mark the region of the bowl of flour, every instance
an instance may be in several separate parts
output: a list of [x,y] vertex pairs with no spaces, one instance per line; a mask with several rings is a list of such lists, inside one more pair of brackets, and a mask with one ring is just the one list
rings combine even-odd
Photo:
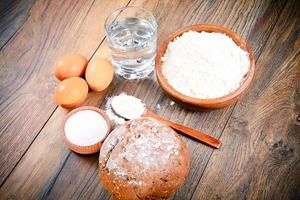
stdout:
[[177,31],[171,35],[164,41],[160,50],[158,51],[156,59],[156,76],[161,87],[170,95],[181,102],[200,107],[209,109],[220,108],[227,106],[237,101],[249,86],[254,76],[254,59],[252,51],[246,42],[238,35],[234,32],[221,26],[202,24],[204,25],[194,25],[186,27]]

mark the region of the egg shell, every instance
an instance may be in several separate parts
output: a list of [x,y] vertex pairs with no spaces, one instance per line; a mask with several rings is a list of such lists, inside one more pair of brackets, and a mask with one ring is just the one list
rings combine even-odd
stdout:
[[61,82],[56,86],[55,91],[55,99],[58,105],[68,109],[80,106],[84,101],[86,98],[88,94],[88,86],[85,80],[81,78],[77,77],[73,77],[66,79]]
[[66,55],[59,59],[59,61],[58,61],[54,71],[55,75],[59,80],[63,80],[72,77],[81,77],[84,75],[88,61],[85,57],[79,54],[66,54]]
[[73,110],[69,113],[66,116],[62,127],[64,133],[64,131],[64,127],[67,120],[67,119],[75,113],[82,110],[92,110],[97,112],[102,115],[107,123],[108,127],[108,130],[106,135],[103,140],[93,145],[87,146],[81,146],[74,144],[69,141],[65,135],[65,132],[64,135],[64,141],[68,148],[69,148],[73,151],[80,154],[92,154],[98,152],[99,152],[103,142],[111,131],[112,130],[112,126],[110,120],[105,112],[100,109],[96,107],[88,106],[83,106]]
[[107,59],[103,58],[96,58],[90,62],[89,63],[86,70],[85,77],[88,84],[91,90],[98,92],[105,90],[110,84],[111,83],[113,79],[114,71],[112,64]]

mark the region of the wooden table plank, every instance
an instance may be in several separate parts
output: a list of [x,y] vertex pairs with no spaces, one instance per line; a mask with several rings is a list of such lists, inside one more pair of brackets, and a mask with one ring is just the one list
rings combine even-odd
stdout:
[[[164,109],[155,111],[166,117],[174,120],[178,117],[185,120],[181,121],[191,126],[200,127],[209,131],[214,131],[217,137],[222,131],[224,125],[230,113],[230,108],[207,113],[200,113],[192,111],[187,112],[187,110],[177,105],[173,107],[169,105],[170,101],[156,84],[150,78],[142,81],[116,81],[110,93],[119,93],[124,90],[139,97],[146,101],[146,103],[155,109],[158,102]],[[102,190],[98,180],[97,156],[92,156],[87,158],[71,153],[67,161],[64,163],[62,172],[56,181],[52,190],[47,194],[50,199],[65,198],[88,198],[95,199],[101,197],[101,199],[110,197]],[[209,16],[211,21],[206,22],[225,23],[234,28],[239,26],[236,24],[230,24],[230,19],[225,18],[231,10],[232,5],[216,3],[214,6],[205,2],[194,2],[199,6],[194,6],[189,4],[179,5],[173,2],[152,4],[148,2],[139,1],[132,4],[137,5],[142,5],[148,9],[153,10],[159,22],[160,27],[164,27],[159,31],[160,41],[168,34],[178,28],[188,23],[172,16],[184,13],[185,7],[189,6],[192,8],[197,7],[200,9],[198,18],[193,14],[188,15],[195,20],[189,23],[196,23],[195,21],[205,19]],[[274,2],[266,2],[266,4],[262,4],[250,2],[248,12],[250,13],[254,11],[252,21],[248,19],[239,22],[245,24],[247,20],[252,25],[247,24],[248,29],[242,29],[242,34],[246,36],[251,35],[257,39],[249,38],[252,41],[256,56],[260,54],[262,45],[266,39],[277,19],[278,15],[276,9],[281,9],[284,4],[274,4]],[[185,184],[176,196],[179,199],[192,194],[203,171],[212,149],[201,144],[188,140],[190,150],[193,156],[191,173]],[[103,96],[93,95],[86,104],[96,106],[100,103]],[[245,9],[241,6],[231,14],[233,19],[240,19],[239,13]],[[46,126],[41,135],[46,135],[50,133],[53,128],[51,123],[51,126]],[[212,7],[217,8],[219,7],[228,9],[226,14],[221,8],[214,14],[208,9]],[[106,48],[102,46],[96,55],[106,54]],[[65,159],[66,156],[62,156],[50,162],[62,163],[60,159]],[[170,28],[169,24],[178,24],[175,29]],[[38,174],[46,170],[41,167],[39,167]],[[32,160],[34,155],[28,154],[28,160]],[[263,19],[255,16],[268,17],[268,20]],[[48,155],[49,150],[45,149],[43,152]],[[215,120],[220,121],[220,124],[214,124]],[[15,179],[21,174],[11,176]],[[186,13],[195,13],[187,9]],[[31,148],[37,148],[41,145],[35,145]],[[19,165],[20,171],[25,165]],[[175,10],[180,6],[183,10]],[[255,45],[256,43],[259,50],[256,50]],[[45,164],[39,163],[38,166],[42,166]],[[62,139],[57,137],[57,142]],[[187,15],[183,20],[187,20]],[[60,126],[59,122],[56,127]],[[203,157],[198,156],[203,154]],[[239,27],[246,27],[244,25]],[[65,184],[67,182],[72,184]],[[64,151],[63,155],[66,155]]]
[[[80,156],[69,152],[62,144],[62,138],[59,133],[60,123],[66,111],[62,109],[58,109],[53,115],[43,130],[4,185],[0,192],[4,196],[16,195],[18,197],[22,196],[36,198],[49,193],[49,198],[63,197],[63,191],[67,196],[72,194],[72,197],[83,197],[95,199],[100,197],[109,198],[108,194],[102,190],[97,177],[97,155],[87,156]],[[205,1],[192,4],[188,2],[180,2],[173,1],[165,2],[147,2],[139,1],[132,3],[136,5],[142,5],[149,9],[153,10],[158,19],[160,27],[165,27],[159,32],[160,40],[176,29],[187,24],[203,22],[212,22],[222,24],[234,29],[248,39],[254,48],[256,57],[260,55],[263,46],[278,17],[278,13],[275,9],[281,10],[283,3],[279,4],[274,4],[274,2],[244,2],[239,6],[231,2],[215,2],[213,3]],[[160,88],[149,79],[142,81],[115,81],[116,88],[109,93],[118,93],[124,90],[129,91],[145,100],[154,109],[158,102],[165,109],[155,110],[159,113],[174,120],[178,117],[184,120],[178,120],[189,125],[203,130],[210,131],[217,136],[221,134],[224,125],[225,125],[232,108],[229,108],[208,113],[199,113],[192,111],[187,112],[187,110],[177,105],[173,107],[169,105],[170,101],[162,92]],[[204,169],[212,150],[207,147],[189,140],[187,140],[193,157],[193,165],[195,168],[187,181],[178,194],[177,198],[183,197],[187,194],[192,195],[193,190],[196,186],[192,177],[200,178],[201,173]],[[91,93],[89,99],[85,104],[92,105],[99,105],[104,94],[100,94]],[[244,10],[242,6],[247,7],[245,16],[238,16]],[[63,171],[55,182],[55,177],[63,166]],[[96,54],[106,53],[105,48],[101,46],[101,49]],[[28,189],[35,190],[29,194],[25,194]],[[248,14],[253,12],[255,13],[247,17],[249,21],[245,20]],[[54,188],[49,192],[49,188],[54,183]],[[214,124],[216,119],[221,124]],[[182,18],[174,17],[175,16],[183,16]],[[174,23],[174,27],[169,25]],[[38,188],[33,186],[38,184]],[[70,157],[66,160],[68,154]],[[31,169],[27,169],[29,165]],[[231,12],[232,7],[234,11]]]
[[221,138],[224,144],[220,151],[215,151],[207,167],[196,191],[192,199],[300,199],[300,121],[300,62],[300,11],[300,1],[288,1],[282,14],[271,34],[261,56],[257,63],[257,68],[253,86],[246,96],[243,101],[238,103]]
[[0,3],[0,51],[6,43],[11,39],[24,23],[26,20],[29,14],[29,10],[30,10],[35,0],[2,0]]
[[0,137],[1,141],[0,152],[0,184],[2,185],[4,181],[32,143],[57,106],[53,100],[53,91],[57,81],[53,74],[53,68],[57,59],[65,53],[74,52],[78,52],[90,58],[104,38],[103,24],[106,16],[113,10],[128,3],[128,0],[113,2],[106,0],[100,0],[96,2],[93,0],[75,2],[71,0],[63,1],[58,0],[50,1],[46,1],[38,0],[33,6],[30,11],[30,15],[23,26],[24,28],[4,47],[0,53],[0,70],[1,74],[0,85]]

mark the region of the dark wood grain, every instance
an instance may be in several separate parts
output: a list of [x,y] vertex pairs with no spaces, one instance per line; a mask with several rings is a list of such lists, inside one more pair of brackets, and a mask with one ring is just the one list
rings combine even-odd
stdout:
[[36,0],[1,0],[0,3],[0,51],[6,43],[11,39],[20,28],[26,20],[29,14],[31,8],[35,1]]
[[[279,15],[278,11],[283,8],[284,3],[275,4],[273,1],[263,2],[248,1],[237,5],[226,2],[222,2],[208,3],[207,1],[183,2],[168,1],[152,3],[148,1],[133,1],[130,5],[139,5],[153,11],[158,20],[159,27],[159,43],[172,32],[181,27],[192,23],[207,22],[222,24],[235,31],[251,41],[255,40],[248,37],[252,34],[256,41],[251,44],[256,56],[259,57],[262,49],[261,45],[268,37]],[[216,136],[220,135],[232,111],[232,107],[207,113],[199,112],[192,110],[188,110],[176,104],[174,106],[170,105],[171,100],[167,97],[155,82],[155,79],[149,79],[138,81],[127,81],[116,79],[110,90],[108,95],[118,94],[124,91],[140,98],[156,112],[161,115],[172,120],[206,132]],[[47,194],[49,199],[54,199],[60,196],[63,198],[70,198],[74,190],[78,195],[75,197],[82,197],[94,199],[106,199],[110,198],[106,192],[102,188],[98,181],[98,159],[95,155],[94,161],[86,160],[79,164],[74,162],[79,158],[76,154],[71,153],[62,170],[51,190]],[[212,149],[204,145],[185,138],[191,155],[191,169],[190,174],[186,181],[174,197],[177,199],[186,199],[190,198],[195,190],[211,154]],[[105,42],[95,56],[106,54]],[[101,102],[95,95],[95,99],[90,101],[89,105],[97,106]],[[67,170],[76,165],[77,178],[73,178],[75,173]],[[240,12],[245,12],[244,20],[241,20]],[[89,163],[93,170],[83,167]],[[74,184],[68,185],[63,183],[68,180]],[[268,16],[267,20],[259,17],[264,17]],[[261,28],[258,27],[257,23],[261,24]],[[256,51],[256,43],[259,47]],[[161,109],[156,106],[159,104]],[[90,171],[94,171],[91,175]],[[83,182],[86,184],[79,184]]]
[[[35,199],[39,198],[58,199],[111,199],[110,195],[102,188],[98,176],[98,155],[83,156],[70,152],[63,143],[63,138],[60,128],[64,117],[67,111],[60,108],[56,110],[45,125],[38,136],[34,139],[31,135],[36,135],[26,129],[33,124],[37,127],[51,109],[48,105],[50,101],[44,93],[45,103],[44,107],[47,111],[43,111],[40,106],[33,108],[37,111],[27,115],[21,114],[22,119],[28,117],[28,123],[16,125],[15,118],[1,119],[1,126],[4,122],[13,123],[11,137],[5,137],[6,141],[14,137],[14,131],[21,129],[27,130],[27,134],[31,133],[27,140],[32,142],[32,144],[0,189],[0,197],[7,198],[16,198]],[[256,0],[246,1],[151,1],[137,0],[130,2],[130,5],[142,6],[154,12],[159,24],[159,47],[167,35],[184,26],[199,23],[215,23],[231,29],[244,37],[253,49],[255,57],[259,58],[286,1],[260,1]],[[232,113],[234,106],[210,112],[199,112],[195,110],[189,110],[176,104],[172,105],[170,100],[159,87],[153,75],[152,78],[138,81],[125,81],[116,77],[108,91],[101,93],[90,93],[85,105],[101,106],[106,93],[113,95],[125,91],[140,98],[157,113],[164,117],[211,134],[216,137],[225,137],[227,132],[222,133],[224,128]],[[58,38],[47,42],[56,44],[52,46],[57,52],[46,50],[40,55],[47,55],[34,61],[40,64],[49,61],[50,54],[56,57],[61,53],[72,49],[67,49],[66,44],[71,44],[79,48],[90,56],[94,53],[90,43],[94,39],[95,46],[102,44],[93,57],[108,55],[106,43],[101,43],[101,30],[90,24],[94,24],[105,15],[106,11],[114,7],[116,2],[109,4],[102,1],[95,1],[88,10],[79,11],[79,7],[75,12],[79,12],[78,18],[74,20],[73,28],[84,24],[84,29],[79,33],[73,30],[67,31]],[[191,155],[191,171],[185,183],[175,195],[174,199],[190,199],[193,195],[196,188],[203,189],[198,184],[213,151],[211,148],[184,137]],[[44,66],[41,70],[32,69],[36,76],[45,71]],[[30,79],[31,85],[39,83],[44,79]],[[38,12],[33,14],[34,21],[44,14]],[[24,99],[23,103],[28,106],[31,99]],[[11,75],[21,67],[10,70]],[[272,88],[266,78],[265,86]],[[4,62],[12,62],[8,56]],[[44,76],[51,77],[50,70]],[[78,24],[79,18],[85,18],[82,22]],[[220,170],[224,167],[222,163],[219,163]],[[38,115],[36,125],[33,119]],[[16,163],[19,155],[12,160]],[[242,145],[244,141],[242,137],[239,141]],[[263,186],[271,187],[271,182]],[[193,197],[197,199],[199,190]],[[68,6],[60,9],[66,11]],[[59,2],[53,2],[52,13],[54,5]],[[243,99],[238,106],[243,105]],[[9,158],[4,163],[11,162]],[[209,186],[215,186],[215,181]],[[48,85],[52,90],[53,84]],[[35,88],[46,89],[41,86]],[[231,148],[232,151],[240,149]],[[260,71],[263,75],[266,71]],[[55,33],[49,32],[50,36]],[[4,59],[0,59],[2,64]],[[9,102],[14,102],[10,98]],[[40,43],[39,39],[36,44]],[[50,66],[49,62],[46,66]]]
[[96,2],[92,0],[75,2],[70,0],[64,1],[44,1],[40,0],[35,3],[31,9],[30,14],[23,26],[22,30],[14,37],[10,41],[0,52],[0,138],[1,142],[0,151],[0,184],[2,185],[4,181],[16,165],[32,143],[49,118],[57,107],[53,99],[54,86],[58,82],[53,74],[53,68],[57,59],[65,53],[73,52],[77,52],[82,54],[88,58],[90,58],[98,47],[104,37],[103,24],[106,16],[112,11],[118,7],[126,5],[127,1],[119,1],[115,3],[108,0],[101,0]]
[[192,199],[300,199],[300,124],[299,122],[300,106],[300,24],[299,1],[289,1],[287,4],[269,38],[257,63],[257,70],[255,79],[255,83],[242,102],[238,103],[221,137],[224,144],[222,149],[214,152],[195,193]]

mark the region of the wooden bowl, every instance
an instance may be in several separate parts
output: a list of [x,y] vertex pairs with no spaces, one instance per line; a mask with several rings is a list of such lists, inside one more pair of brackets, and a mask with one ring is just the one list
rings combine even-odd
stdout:
[[[110,120],[105,112],[100,109],[96,107],[88,106],[83,106],[73,110],[67,114],[64,120],[63,127],[62,127],[64,135],[64,141],[68,148],[69,148],[73,151],[80,154],[92,154],[98,152],[99,152],[103,142],[111,131],[112,129],[111,121]],[[65,133],[64,129],[66,121],[68,120],[68,118],[77,112],[84,110],[91,110],[96,112],[100,114],[105,120],[108,126],[108,129],[106,134],[104,138],[100,141],[92,145],[86,146],[82,146],[71,143],[66,136]]]
[[[193,25],[185,27],[179,30],[172,34],[163,42],[162,47],[158,50],[156,58],[156,65],[155,69],[158,82],[165,92],[181,102],[206,109],[212,109],[221,108],[227,106],[236,102],[241,96],[249,86],[253,78],[254,74],[255,65],[254,64],[254,57],[252,52],[246,41],[234,32],[221,26],[205,24],[200,24],[198,25]],[[239,88],[232,92],[227,95],[218,98],[202,99],[191,97],[183,94],[174,89],[166,80],[162,73],[162,64],[161,57],[164,56],[166,50],[168,46],[169,42],[173,41],[176,37],[181,35],[185,32],[190,31],[204,32],[214,32],[223,33],[227,35],[228,37],[232,38],[235,43],[248,53],[250,62],[250,68],[246,76],[244,81]]]

